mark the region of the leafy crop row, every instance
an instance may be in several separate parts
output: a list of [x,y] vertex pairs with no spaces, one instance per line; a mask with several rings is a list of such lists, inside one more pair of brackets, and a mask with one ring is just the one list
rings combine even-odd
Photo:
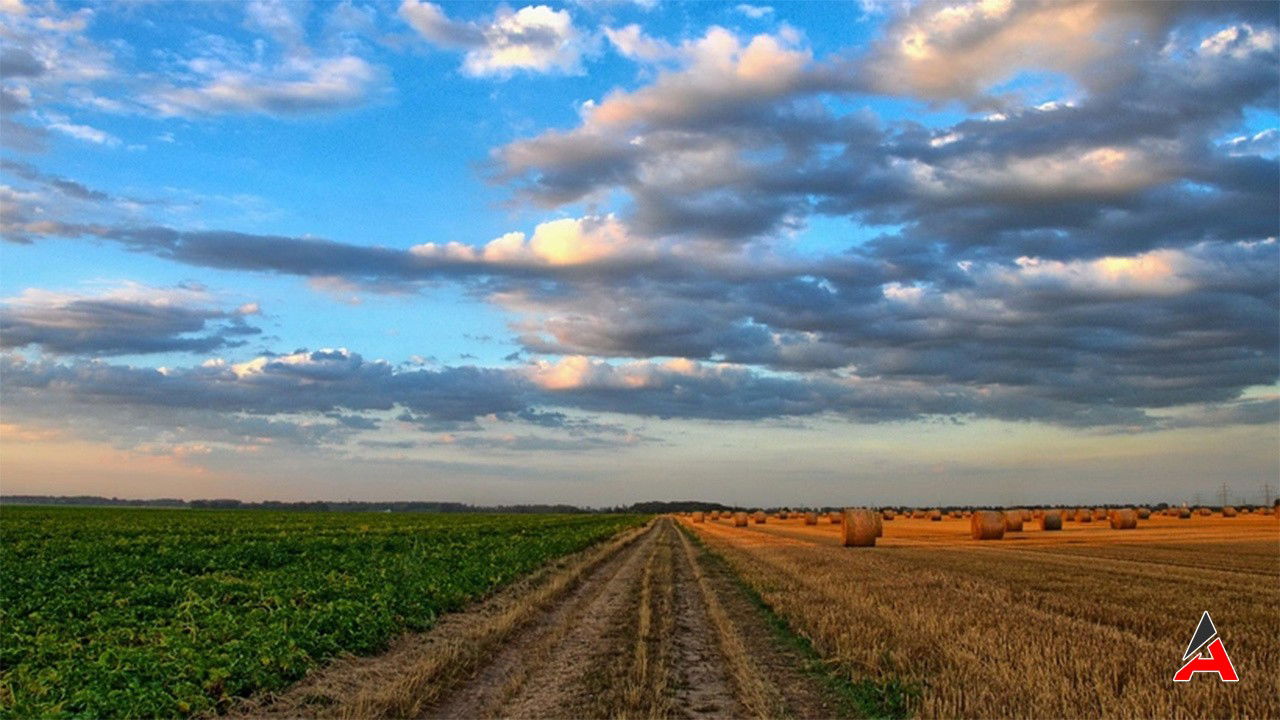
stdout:
[[279,513],[218,511],[5,507],[0,524],[0,716],[170,717],[225,708],[234,697],[284,686],[339,652],[362,654],[378,651],[399,631],[427,629],[437,617],[561,554],[575,551],[640,521],[637,516],[471,515]]

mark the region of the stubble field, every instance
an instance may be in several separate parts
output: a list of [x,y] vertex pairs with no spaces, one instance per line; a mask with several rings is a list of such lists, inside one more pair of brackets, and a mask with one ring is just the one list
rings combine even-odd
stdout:
[[[967,520],[898,519],[884,523],[884,535],[874,548],[842,548],[838,528],[824,517],[813,527],[796,518],[738,527],[724,520],[684,524],[718,555],[829,662],[854,680],[904,684],[911,689],[910,714],[928,717],[1280,717],[1280,530],[1273,516],[1168,518],[1154,515],[1133,530],[1111,530],[1107,523],[1067,523],[1061,532],[1042,532],[1031,525],[998,541],[972,541]],[[1202,676],[1182,685],[1170,682],[1197,622],[1205,609],[1211,612],[1241,679],[1232,685]]]

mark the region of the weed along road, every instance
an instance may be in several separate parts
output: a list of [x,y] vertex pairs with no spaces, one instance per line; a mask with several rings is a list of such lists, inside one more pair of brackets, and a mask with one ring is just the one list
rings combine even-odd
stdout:
[[469,718],[486,717],[830,717],[862,714],[803,645],[787,635],[723,564],[673,518],[659,517],[643,528],[556,564],[554,569],[504,590],[472,610],[446,617],[435,629],[397,645],[384,655],[337,662],[269,702],[243,706],[238,714],[291,716]]

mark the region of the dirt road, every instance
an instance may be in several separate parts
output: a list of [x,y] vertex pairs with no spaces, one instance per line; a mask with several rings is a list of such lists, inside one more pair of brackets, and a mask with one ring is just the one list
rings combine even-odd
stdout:
[[805,671],[806,659],[782,639],[725,566],[682,532],[671,518],[659,518],[642,530],[571,559],[488,600],[472,610],[447,617],[429,633],[405,638],[386,654],[373,658],[350,658],[325,668],[283,695],[246,705],[242,714],[292,716],[466,718],[665,717],[835,717],[841,712],[820,682]]

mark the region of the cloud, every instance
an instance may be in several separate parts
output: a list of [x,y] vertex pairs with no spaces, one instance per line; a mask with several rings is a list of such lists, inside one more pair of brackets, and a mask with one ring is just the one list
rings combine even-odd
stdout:
[[[1088,0],[1013,2],[1006,0],[987,0],[969,3],[921,3],[891,23],[860,68],[871,87],[889,94],[906,94],[933,100],[958,99],[981,103],[990,101],[984,97],[993,87],[1029,70],[1063,73],[1092,90],[1117,89],[1129,79],[1133,64],[1146,54],[1161,51],[1163,38],[1181,22],[1195,22],[1214,15],[1266,18],[1267,12],[1253,3],[1117,3]],[[1230,34],[1210,42],[1213,47],[1237,40]]]
[[605,28],[604,33],[606,38],[619,54],[630,59],[651,62],[677,57],[679,49],[664,41],[653,38],[644,33],[643,29],[638,24],[631,24],[620,28]]
[[[143,69],[126,67],[138,54],[123,40],[98,43],[84,31],[100,11],[90,8],[69,12],[49,3],[24,14],[0,15],[0,29],[5,35],[6,88],[3,105],[25,109],[74,105],[92,112],[190,117],[216,114],[255,113],[287,116],[334,111],[363,105],[384,86],[385,72],[362,57],[368,51],[359,36],[371,28],[354,26],[348,4],[335,6],[321,42],[313,45],[308,37],[307,4],[262,0],[243,3],[244,27],[257,37],[243,43],[232,36],[201,34],[196,55],[185,57],[170,51],[154,53],[154,62]],[[104,145],[118,145],[122,142],[104,131],[46,110],[48,129],[82,141]],[[41,149],[26,137],[10,144],[25,150]]]
[[331,58],[300,57],[288,59],[279,66],[268,70],[227,68],[212,69],[203,83],[192,87],[175,87],[159,90],[147,98],[147,102],[163,115],[178,116],[251,112],[292,115],[349,108],[363,104],[381,80],[381,72],[357,56],[345,55]]
[[17,296],[0,300],[0,347],[11,349],[35,346],[47,353],[62,355],[100,356],[179,352],[202,353],[243,346],[246,338],[260,334],[260,330],[246,322],[245,318],[258,313],[257,305],[246,305],[234,310],[225,310],[212,305],[212,299],[205,290],[190,287],[157,288],[131,284],[95,296],[28,289]]
[[[743,40],[719,27],[669,50],[631,27],[612,32],[611,41],[624,53],[646,58],[674,54],[681,64],[634,91],[616,91],[584,105],[579,126],[518,140],[495,151],[496,181],[514,184],[519,197],[545,208],[623,200],[622,218],[639,234],[742,243],[795,232],[813,215],[845,217],[866,227],[898,228],[877,242],[889,260],[905,263],[904,247],[918,253],[940,242],[954,252],[993,252],[1007,258],[1028,254],[1133,252],[1164,242],[1194,243],[1206,239],[1255,239],[1273,234],[1277,187],[1274,157],[1214,149],[1214,139],[1241,122],[1246,108],[1270,108],[1278,98],[1274,78],[1280,67],[1270,27],[1229,25],[1233,52],[1217,51],[1219,31],[1201,29],[1215,12],[1232,18],[1237,6],[1214,4],[1166,16],[1155,14],[1152,40],[1109,62],[1127,84],[1086,86],[1084,95],[1025,106],[1003,100],[1000,112],[930,129],[908,120],[888,126],[867,109],[838,114],[822,97],[870,92],[918,93],[910,84],[884,90],[866,80],[880,55],[816,60],[786,32]],[[969,9],[970,14],[995,13],[994,28],[1030,12],[1057,13],[1061,6],[1026,4]],[[1010,30],[1020,43],[1032,38]]]
[[455,243],[445,244],[428,243],[412,247],[409,252],[417,258],[445,261],[462,261],[497,268],[505,265],[522,266],[568,266],[601,263],[629,257],[652,256],[652,247],[630,236],[625,227],[614,217],[589,216],[582,218],[564,218],[539,224],[530,238],[521,232],[510,232],[478,248]]
[[27,49],[20,47],[5,47],[0,49],[0,65],[4,70],[4,75],[9,78],[37,77],[45,73],[46,69],[45,64],[32,55]]
[[1249,135],[1236,136],[1225,143],[1225,149],[1231,156],[1249,156],[1254,155],[1274,158],[1280,151],[1280,129],[1274,128],[1268,128]]
[[749,18],[758,20],[764,18],[773,14],[774,8],[770,6],[761,6],[748,4],[743,4],[735,5],[735,10]]
[[7,159],[0,158],[0,170],[11,173],[26,180],[44,185],[74,199],[95,202],[108,202],[112,200],[112,196],[100,190],[90,188],[82,183],[59,176],[43,173],[31,165]]
[[508,75],[516,71],[574,74],[582,72],[581,61],[590,40],[574,27],[567,10],[555,10],[545,5],[527,6],[515,11],[502,7],[492,17],[482,21],[464,22],[450,19],[439,5],[421,0],[404,0],[399,9],[400,15],[427,41],[440,48],[465,51],[463,71],[471,76]]
[[[619,53],[644,63],[636,88],[615,89],[582,105],[577,125],[517,140],[494,151],[494,181],[512,183],[518,200],[561,213],[527,231],[403,248],[302,236],[282,237],[61,212],[47,200],[76,190],[30,174],[7,192],[6,237],[31,243],[47,236],[82,238],[194,266],[295,275],[349,299],[357,290],[412,293],[445,279],[507,312],[527,366],[406,371],[343,352],[297,353],[162,374],[73,362],[24,369],[67,377],[67,390],[100,376],[126,384],[175,386],[226,412],[270,415],[387,413],[408,427],[434,432],[471,432],[492,417],[538,426],[543,414],[580,412],[729,421],[831,416],[856,421],[993,418],[1080,427],[1158,429],[1180,422],[1249,422],[1267,408],[1226,412],[1278,378],[1280,172],[1271,135],[1249,123],[1277,100],[1275,22],[1245,5],[988,4],[919,6],[890,21],[887,37],[867,50],[818,59],[790,29],[747,37],[716,27],[680,43],[655,40],[633,25],[604,32]],[[470,53],[488,53],[498,22],[451,19],[438,6],[410,1],[401,11],[431,43]],[[877,93],[960,104],[946,115],[886,120],[865,105]],[[1046,70],[1071,80],[1054,98],[1022,96],[1018,79]],[[901,51],[913,28],[924,32],[920,62]],[[1096,64],[1104,62],[1123,83],[1091,81]],[[1026,47],[1065,22],[1064,39]],[[886,86],[871,72],[882,65],[902,82]],[[254,21],[287,37],[288,19]],[[971,74],[947,76],[947,57]]]
[[64,116],[56,114],[47,114],[45,124],[48,129],[80,141],[101,146],[116,147],[121,144],[120,139],[107,132],[88,125],[74,123]]
[[[270,436],[293,433],[299,442],[328,442],[381,428],[392,417],[404,428],[431,433],[471,433],[509,423],[568,433],[561,437],[614,438],[623,443],[637,442],[636,432],[613,425],[563,420],[548,423],[542,418],[582,412],[641,417],[736,421],[838,416],[858,423],[972,417],[1046,421],[1069,426],[1158,429],[1169,421],[1134,408],[1059,397],[991,383],[982,387],[905,378],[761,373],[742,366],[684,360],[636,361],[615,365],[596,359],[573,356],[520,368],[451,367],[438,369],[397,369],[382,361],[369,361],[343,348],[258,357],[240,364],[213,360],[196,367],[151,369],[92,362],[53,363],[6,356],[3,365],[14,418],[30,423],[75,406],[88,418],[111,412],[151,418],[150,423],[171,422],[174,414],[205,413],[204,427]],[[1232,422],[1255,422],[1265,414],[1245,413]]]

